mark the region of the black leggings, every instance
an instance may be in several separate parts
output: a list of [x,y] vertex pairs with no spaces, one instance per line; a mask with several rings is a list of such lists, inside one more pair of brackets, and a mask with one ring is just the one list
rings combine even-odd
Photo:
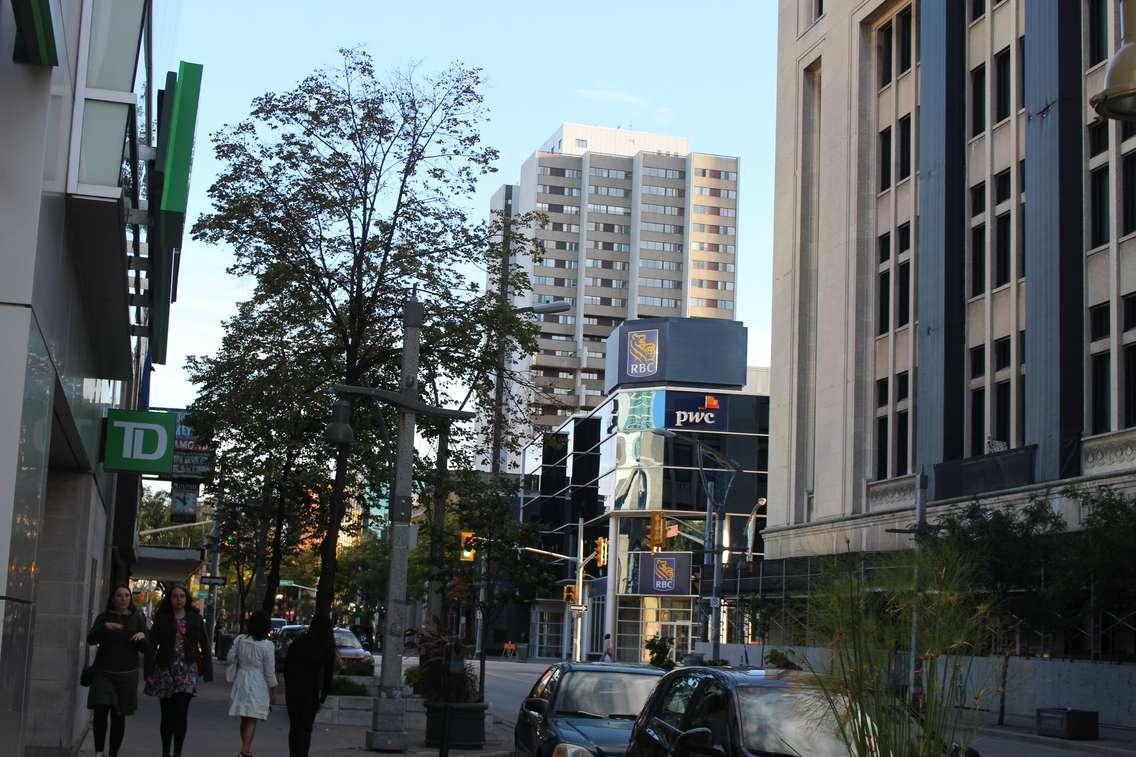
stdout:
[[315,718],[319,707],[318,703],[312,702],[294,703],[288,703],[288,710],[290,726],[289,731],[289,757],[308,757]]
[[94,706],[94,714],[93,727],[95,752],[103,752],[106,744],[108,714],[110,721],[110,753],[112,757],[117,754],[124,738],[125,724],[125,716],[105,705]]
[[188,709],[193,695],[187,693],[176,693],[171,698],[160,698],[161,714],[160,730],[162,741],[162,755],[170,755],[171,739],[173,747],[172,752],[175,756],[181,754],[187,730]]

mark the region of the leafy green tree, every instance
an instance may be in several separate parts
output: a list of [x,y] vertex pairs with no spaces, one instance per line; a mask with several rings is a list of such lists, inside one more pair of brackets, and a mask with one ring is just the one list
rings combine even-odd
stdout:
[[363,617],[370,618],[382,607],[385,600],[389,573],[389,543],[366,529],[357,543],[342,549],[339,554],[339,576],[335,582],[340,607],[352,602],[359,604]]
[[[137,530],[141,532],[164,528],[174,525],[171,519],[171,497],[168,491],[144,487],[137,520]],[[166,546],[199,546],[202,542],[202,527],[187,527],[141,535],[140,540],[143,544]]]
[[[423,303],[427,314],[421,357],[422,393],[464,384],[485,395],[485,376],[499,350],[530,352],[536,347],[534,324],[485,293],[466,273],[503,261],[504,222],[472,223],[460,204],[475,191],[479,177],[491,172],[498,152],[482,143],[479,128],[486,115],[479,71],[457,64],[431,75],[412,69],[383,78],[376,74],[371,58],[361,50],[344,50],[336,67],[314,72],[289,91],[256,97],[248,118],[213,135],[214,152],[223,168],[208,192],[214,209],[200,218],[191,232],[196,240],[232,246],[234,274],[255,277],[264,296],[303,308],[311,361],[310,392],[327,391],[331,383],[362,384],[398,390],[402,304],[414,293]],[[345,514],[352,450],[337,449],[331,493],[323,513],[317,612],[328,612],[334,595],[338,541]],[[354,449],[364,458],[359,468],[388,478],[393,440],[386,436],[359,439]],[[521,295],[529,291],[527,278],[518,265],[501,265],[506,290]],[[520,234],[509,249],[521,259],[528,251]],[[352,424],[365,424],[372,412],[355,412]]]

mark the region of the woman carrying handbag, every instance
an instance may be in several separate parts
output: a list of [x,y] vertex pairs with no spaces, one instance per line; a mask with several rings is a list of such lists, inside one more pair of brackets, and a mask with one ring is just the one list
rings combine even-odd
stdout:
[[94,661],[83,673],[82,684],[90,687],[87,706],[93,711],[94,742],[96,757],[103,757],[106,744],[108,716],[110,723],[110,756],[117,755],[123,741],[126,717],[132,715],[137,707],[137,690],[139,667],[139,654],[146,654],[149,650],[146,634],[146,620],[133,606],[130,587],[124,585],[114,586],[106,610],[96,618],[87,636],[87,644],[99,646]]
[[241,757],[251,757],[257,722],[268,718],[274,699],[274,692],[277,682],[275,671],[275,651],[273,643],[267,639],[271,626],[270,618],[264,611],[258,610],[251,614],[246,624],[247,633],[240,635],[235,639],[227,657],[226,679],[233,684],[230,694],[231,700],[229,716],[240,717]]
[[188,726],[188,711],[190,703],[197,690],[198,680],[212,681],[212,654],[208,636],[202,616],[190,599],[187,589],[183,585],[175,584],[167,592],[156,613],[150,635],[150,643],[153,649],[153,668],[147,672],[145,694],[160,698],[162,757],[181,757]]

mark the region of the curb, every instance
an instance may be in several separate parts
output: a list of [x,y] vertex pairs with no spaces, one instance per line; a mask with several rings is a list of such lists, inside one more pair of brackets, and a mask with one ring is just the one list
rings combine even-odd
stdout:
[[1136,744],[1129,748],[1102,744],[1098,741],[1069,740],[1050,737],[994,726],[987,726],[977,729],[976,735],[984,735],[1002,739],[1011,739],[1023,741],[1078,753],[1088,753],[1112,755],[1136,755]]

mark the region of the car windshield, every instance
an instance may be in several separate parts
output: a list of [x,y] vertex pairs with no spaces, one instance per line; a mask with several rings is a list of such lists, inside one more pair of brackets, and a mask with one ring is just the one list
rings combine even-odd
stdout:
[[556,696],[555,709],[557,713],[586,713],[603,717],[622,716],[637,716],[660,677],[646,673],[637,673],[622,671],[585,671],[569,671],[562,679]]
[[335,643],[338,648],[352,648],[357,649],[361,648],[361,644],[352,632],[345,630],[335,630]]
[[749,686],[737,688],[740,718],[745,746],[749,751],[767,755],[810,755],[814,757],[846,757],[848,751],[838,736],[838,728],[827,702],[819,694],[782,687]]

